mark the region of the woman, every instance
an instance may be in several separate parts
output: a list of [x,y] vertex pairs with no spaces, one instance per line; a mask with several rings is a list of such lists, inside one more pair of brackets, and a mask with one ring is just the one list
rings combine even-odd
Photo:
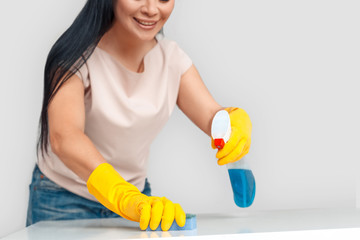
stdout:
[[[159,33],[169,17],[174,7],[174,0],[88,0],[78,16],[70,27],[54,45],[49,54],[45,69],[44,98],[40,124],[41,130],[38,145],[38,160],[30,187],[30,195],[27,225],[43,220],[113,217],[121,216],[127,219],[139,222],[141,229],[155,229],[161,224],[162,230],[167,231],[175,219],[179,226],[185,225],[185,214],[180,205],[173,203],[164,197],[152,197],[146,177],[146,165],[151,142],[170,116],[175,104],[201,129],[210,136],[211,121],[216,112],[223,109],[212,97],[206,88],[190,58],[182,51],[176,43],[161,37]],[[243,109],[235,108],[227,108],[232,122],[233,132],[229,141],[217,154],[220,165],[239,160],[250,150],[251,121]]]

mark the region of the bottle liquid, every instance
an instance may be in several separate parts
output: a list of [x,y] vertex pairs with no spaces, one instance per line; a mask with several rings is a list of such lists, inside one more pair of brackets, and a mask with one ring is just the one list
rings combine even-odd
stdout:
[[[256,188],[255,179],[253,174],[244,156],[243,158],[235,162],[226,164],[228,171],[233,191],[235,204],[239,207],[245,208],[251,206],[254,200],[255,196]],[[223,110],[217,112],[213,119],[211,129],[211,134],[215,145],[219,150],[222,149],[230,138],[231,132],[231,127],[230,118],[228,112]]]

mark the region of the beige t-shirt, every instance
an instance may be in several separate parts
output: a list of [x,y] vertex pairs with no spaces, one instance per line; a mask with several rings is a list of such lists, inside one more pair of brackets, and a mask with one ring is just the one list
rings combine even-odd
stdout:
[[[147,162],[151,143],[167,121],[175,106],[178,94],[180,80],[183,73],[191,67],[192,61],[175,42],[165,38],[161,39],[157,38],[157,45],[147,53],[144,59],[144,71],[140,73],[130,71],[105,51],[97,47],[87,61],[76,74],[82,79],[85,87],[85,133],[92,141],[102,155],[120,174],[126,180],[137,187],[142,192],[146,176]],[[91,200],[96,200],[87,190],[86,183],[67,167],[63,163],[49,148],[49,154],[43,158],[40,153],[38,157],[38,164],[41,171],[49,178],[59,185],[72,192]]]

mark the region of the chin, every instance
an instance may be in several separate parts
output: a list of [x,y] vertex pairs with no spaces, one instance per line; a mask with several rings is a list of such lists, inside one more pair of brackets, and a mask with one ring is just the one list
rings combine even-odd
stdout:
[[138,40],[146,41],[150,41],[154,39],[157,33],[156,31],[156,33],[148,34],[139,34],[136,36],[140,39]]
[[158,33],[161,29],[162,28],[157,27],[155,28],[150,30],[136,29],[133,33],[139,40],[144,41],[149,41],[153,40]]

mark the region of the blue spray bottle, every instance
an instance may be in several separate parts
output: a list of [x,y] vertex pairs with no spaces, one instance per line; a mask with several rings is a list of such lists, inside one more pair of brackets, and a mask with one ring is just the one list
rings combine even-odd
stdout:
[[[237,206],[244,208],[249,207],[253,203],[255,196],[256,188],[255,179],[253,174],[244,156],[243,158],[233,163],[226,164],[228,171],[234,195],[234,200]],[[215,145],[218,149],[222,149],[230,138],[231,132],[231,128],[230,117],[227,111],[223,110],[217,112],[213,119],[211,129],[211,134]]]

